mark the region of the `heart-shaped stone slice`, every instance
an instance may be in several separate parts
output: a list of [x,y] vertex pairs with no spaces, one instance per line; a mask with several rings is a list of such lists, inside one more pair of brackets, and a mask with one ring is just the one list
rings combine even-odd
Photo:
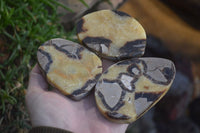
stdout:
[[79,100],[88,94],[91,89],[93,88],[100,76],[102,72],[102,63],[98,56],[88,50],[82,46],[77,43],[70,41],[57,38],[59,39],[53,39],[46,42],[38,48],[37,56],[38,62],[41,68],[46,76],[46,78],[49,84],[58,89],[64,94],[70,97],[75,100]]
[[134,57],[138,57],[143,55],[145,50],[146,42],[146,34],[143,28],[138,21],[137,21],[132,17],[125,13],[120,11],[102,10],[100,11],[99,11],[88,14],[81,18],[81,19],[77,24],[77,35],[81,43],[89,48],[101,56],[105,58],[113,60],[117,60],[129,58]]
[[137,59],[133,59],[121,61],[113,65],[106,70],[102,75],[97,83],[95,90],[95,97],[97,105],[101,113],[107,118],[112,121],[119,123],[129,123],[133,122],[141,116],[160,100],[166,93],[170,87],[174,79],[175,75],[175,69],[174,65],[170,60],[159,58],[139,58]]

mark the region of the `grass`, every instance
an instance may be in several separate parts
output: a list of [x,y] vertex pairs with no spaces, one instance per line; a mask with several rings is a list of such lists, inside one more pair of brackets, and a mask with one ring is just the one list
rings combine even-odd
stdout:
[[68,7],[61,5],[57,2],[53,0],[0,0],[0,132],[3,133],[9,132],[10,133],[14,132],[18,132],[30,129],[29,118],[26,111],[24,103],[24,99],[25,91],[27,87],[28,77],[29,72],[36,62],[36,52],[39,45],[50,39],[59,37],[71,40],[73,40],[72,37],[75,33],[75,30],[69,32],[65,32],[63,27],[59,24],[58,20],[58,16],[56,13],[57,6],[62,6],[67,10],[72,11]]
[[[28,82],[28,76],[30,71],[36,62],[36,52],[39,45],[50,39],[55,38],[62,38],[74,41],[73,37],[75,34],[75,27],[72,31],[66,32],[63,27],[58,21],[58,15],[56,12],[58,5],[69,11],[73,12],[71,9],[59,3],[55,0],[0,0],[0,133],[6,133],[27,132],[31,127],[29,117],[26,110],[25,105],[25,94]],[[88,4],[83,0],[79,0],[82,4],[89,8]],[[101,0],[104,1],[109,2],[109,0]]]

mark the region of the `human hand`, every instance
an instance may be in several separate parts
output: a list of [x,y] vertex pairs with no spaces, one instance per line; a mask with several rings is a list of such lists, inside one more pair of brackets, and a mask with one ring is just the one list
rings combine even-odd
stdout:
[[[115,133],[124,133],[128,125],[129,124],[119,124],[113,123],[104,118],[100,113],[97,108],[95,102],[94,93],[91,93],[86,97],[80,101],[73,101],[65,96],[55,89],[51,91],[48,91],[48,85],[41,73],[37,64],[33,69],[30,74],[29,84],[26,96],[26,105],[30,115],[31,121],[33,127],[40,126],[44,126],[55,127],[63,129],[77,133]],[[103,69],[105,69],[113,63],[103,60]]]

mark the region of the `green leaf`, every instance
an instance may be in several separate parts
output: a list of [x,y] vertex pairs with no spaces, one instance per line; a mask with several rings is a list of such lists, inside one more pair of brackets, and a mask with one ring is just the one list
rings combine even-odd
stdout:
[[5,35],[9,38],[14,41],[16,41],[16,39],[6,31],[4,29],[3,34]]
[[5,77],[2,71],[0,69],[0,76],[2,79],[2,83],[4,79],[5,81]]
[[[28,82],[28,76],[30,69],[37,61],[37,57],[36,55],[37,49],[41,44],[50,39],[59,37],[66,38],[74,38],[74,30],[68,32],[68,35],[58,20],[58,16],[56,12],[58,7],[62,7],[71,12],[73,12],[71,9],[57,2],[57,0],[0,0],[0,36],[5,40],[5,44],[2,45],[6,47],[6,51],[9,55],[9,58],[0,64],[0,103],[0,113],[5,112],[0,117],[0,122],[5,128],[5,130],[0,132],[9,132],[13,133],[18,131],[19,128],[24,129],[30,128],[30,125],[25,125],[24,122],[28,124],[28,117],[24,110],[24,95],[23,91],[27,88]],[[15,89],[17,81],[21,83],[21,87]],[[0,54],[1,57],[4,54],[0,53]],[[13,120],[14,117],[17,120]],[[12,131],[9,130],[12,129]]]

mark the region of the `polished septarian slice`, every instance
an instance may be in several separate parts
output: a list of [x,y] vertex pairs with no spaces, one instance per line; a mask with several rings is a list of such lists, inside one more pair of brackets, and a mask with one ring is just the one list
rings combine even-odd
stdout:
[[95,97],[97,105],[101,113],[107,118],[112,121],[119,123],[129,123],[133,122],[141,116],[160,100],[163,97],[170,87],[174,79],[175,75],[175,67],[173,63],[169,60],[160,58],[139,58],[137,59],[132,59],[121,61],[109,67],[102,75],[96,85],[95,92]]
[[103,10],[99,11],[88,14],[81,18],[81,19],[77,24],[77,34],[78,38],[82,44],[86,46],[101,56],[108,59],[117,60],[129,58],[134,57],[139,57],[143,55],[145,50],[146,42],[146,36],[145,32],[143,28],[134,18],[123,12],[119,11],[106,10]]
[[37,56],[38,62],[41,68],[45,74],[48,82],[54,87],[58,89],[64,94],[75,100],[79,100],[88,94],[91,89],[93,88],[100,76],[102,72],[102,63],[98,56],[88,50],[82,46],[77,43],[70,41],[57,38],[59,39],[52,39],[46,42],[38,48]]

